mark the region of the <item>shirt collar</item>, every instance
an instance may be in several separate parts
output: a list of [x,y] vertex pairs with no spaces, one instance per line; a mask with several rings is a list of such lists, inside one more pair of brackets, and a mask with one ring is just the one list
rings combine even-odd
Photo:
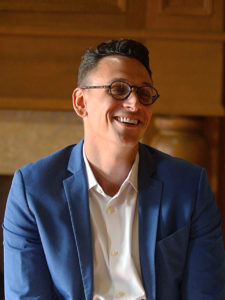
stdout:
[[[123,187],[126,182],[129,182],[135,190],[137,193],[138,191],[138,172],[139,158],[139,154],[138,151],[135,160],[129,173],[127,177],[123,183],[122,185]],[[93,173],[85,153],[84,146],[83,147],[83,157],[85,164],[87,175],[88,184],[88,188],[89,190],[94,187],[99,185]]]
[[87,175],[88,184],[88,188],[89,190],[94,187],[98,185],[98,183],[93,173],[89,163],[86,156],[84,148],[84,145],[83,148],[83,156],[85,164]]

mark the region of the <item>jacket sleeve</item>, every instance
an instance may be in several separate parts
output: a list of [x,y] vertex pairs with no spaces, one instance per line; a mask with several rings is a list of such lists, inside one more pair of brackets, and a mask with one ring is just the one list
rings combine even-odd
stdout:
[[53,295],[52,282],[47,265],[40,238],[34,217],[29,208],[29,205],[27,201],[25,188],[21,171],[16,171],[9,194],[6,206],[3,228],[4,244],[4,269],[5,291],[5,300],[13,300],[26,299],[33,300],[31,299],[48,300],[55,299]]
[[186,262],[182,287],[182,300],[225,300],[225,254],[222,237],[221,222],[220,214],[215,202],[212,192],[208,183],[207,176],[204,168],[201,173],[195,205],[192,217],[189,247]]

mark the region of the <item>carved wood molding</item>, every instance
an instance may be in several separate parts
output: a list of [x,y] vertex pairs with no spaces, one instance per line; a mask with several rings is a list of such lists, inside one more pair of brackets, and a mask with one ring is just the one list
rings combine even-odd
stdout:
[[13,11],[20,12],[48,12],[55,13],[53,12],[64,13],[93,13],[91,14],[102,13],[112,14],[116,13],[119,14],[127,11],[127,0],[115,0],[117,1],[109,0],[75,0],[77,1],[71,0],[29,0],[29,4],[27,0],[14,1],[16,0],[0,0],[0,10],[8,11],[13,12]]
[[[141,39],[146,40],[174,40],[183,41],[181,40],[190,41],[215,42],[225,42],[225,32],[173,32],[150,30],[145,29],[135,30],[131,30],[127,29],[121,30],[113,30],[109,29],[105,30],[100,29],[98,32],[98,38],[108,39],[109,37],[113,38],[117,38],[121,37],[126,38],[133,38],[139,40]],[[5,36],[27,36],[32,37],[32,36],[55,37],[63,37],[86,38],[96,38],[96,30],[91,30],[71,28],[65,29],[43,28],[39,28],[17,27],[7,27],[1,24],[0,25],[0,35]]]
[[171,0],[160,0],[159,11],[160,15],[179,15],[177,16],[187,15],[192,16],[190,15],[197,16],[195,15],[204,16],[208,16],[212,14],[213,3],[212,0],[201,0],[197,1],[189,0],[175,0],[177,1]]

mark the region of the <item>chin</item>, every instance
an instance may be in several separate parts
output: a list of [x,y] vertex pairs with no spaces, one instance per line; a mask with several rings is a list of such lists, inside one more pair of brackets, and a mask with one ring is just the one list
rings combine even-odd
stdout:
[[125,136],[127,137],[120,137],[119,141],[118,142],[121,146],[128,147],[133,147],[137,146],[139,142],[142,139],[140,138],[141,139],[129,137]]

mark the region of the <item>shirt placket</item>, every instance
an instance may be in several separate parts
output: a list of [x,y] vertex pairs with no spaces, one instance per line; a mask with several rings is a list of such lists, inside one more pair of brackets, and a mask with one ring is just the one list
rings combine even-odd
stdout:
[[126,259],[124,253],[124,249],[123,245],[125,236],[125,226],[126,220],[124,220],[124,205],[116,205],[116,199],[112,199],[106,206],[106,223],[108,234],[108,243],[109,243],[108,247],[109,251],[108,255],[109,259],[109,266],[114,285],[114,294],[116,298],[121,299],[125,299],[127,295],[126,289],[123,285],[122,277],[126,275],[122,273],[123,268],[121,268],[121,263]]

